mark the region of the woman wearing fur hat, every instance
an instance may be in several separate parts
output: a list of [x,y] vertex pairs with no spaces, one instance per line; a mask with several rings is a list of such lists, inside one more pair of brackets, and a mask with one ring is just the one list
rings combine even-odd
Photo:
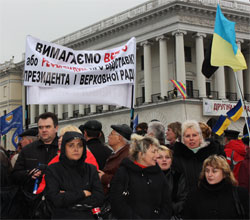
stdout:
[[249,219],[249,196],[247,190],[241,187],[237,187],[237,182],[224,156],[211,155],[204,161],[201,174],[200,173],[199,187],[198,189],[190,193],[186,202],[184,206],[184,218],[187,219]]
[[131,136],[131,143],[130,147],[129,158],[125,158],[122,162],[111,183],[110,195],[112,211],[113,215],[118,219],[167,219],[171,217],[171,209],[170,196],[167,185],[166,178],[158,165],[156,161],[158,154],[159,144],[158,140],[152,137],[142,136],[135,134]]
[[184,173],[186,179],[187,187],[188,192],[193,189],[197,188],[198,184],[199,175],[201,171],[203,162],[209,155],[216,154],[221,155],[221,150],[212,142],[204,141],[200,127],[197,121],[193,120],[189,120],[182,123],[182,139],[181,137],[182,142],[176,142],[174,148],[173,168],[174,169],[181,173]]
[[90,209],[101,206],[104,198],[104,196],[101,183],[99,179],[96,167],[90,164],[84,163],[86,156],[86,143],[82,135],[77,132],[66,132],[63,136],[61,148],[61,152],[58,163],[53,164],[49,166],[46,172],[45,179],[46,182],[45,195],[49,202],[51,202],[53,206],[52,215],[52,219],[94,219]]

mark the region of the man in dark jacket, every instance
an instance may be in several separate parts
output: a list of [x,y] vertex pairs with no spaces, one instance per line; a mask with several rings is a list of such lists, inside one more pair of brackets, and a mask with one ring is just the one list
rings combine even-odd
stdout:
[[95,120],[89,120],[83,125],[79,126],[79,128],[82,132],[86,141],[87,141],[87,146],[88,148],[92,153],[94,155],[99,166],[99,169],[103,169],[107,159],[111,154],[112,152],[112,150],[103,144],[99,138],[101,135],[102,125],[99,121]]
[[112,154],[108,159],[102,171],[101,170],[97,171],[99,172],[99,176],[103,185],[105,194],[107,193],[110,186],[110,183],[120,164],[123,159],[128,156],[129,152],[129,146],[130,146],[129,142],[132,132],[131,128],[127,125],[125,124],[121,124],[123,125],[111,125],[112,130],[113,129],[109,135],[108,140],[109,145],[111,146],[114,152]]
[[[32,195],[32,193],[35,189],[35,185],[39,185],[42,178],[42,175],[49,161],[57,155],[58,147],[58,139],[57,135],[58,127],[58,119],[54,113],[47,112],[39,115],[38,122],[38,132],[39,140],[33,142],[22,149],[19,155],[13,170],[12,174],[12,178],[14,182],[18,185],[23,186],[24,191]],[[26,204],[24,207],[24,218],[29,218],[29,211],[25,210],[25,208],[33,209]],[[27,198],[27,196],[23,198]]]

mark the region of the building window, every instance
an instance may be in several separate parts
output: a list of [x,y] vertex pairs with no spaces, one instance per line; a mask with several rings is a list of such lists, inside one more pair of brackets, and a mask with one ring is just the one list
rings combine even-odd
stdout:
[[185,45],[184,49],[185,53],[185,62],[192,62],[191,53],[191,47],[186,47]]
[[211,83],[210,82],[206,82],[206,94],[208,98],[211,94]]
[[141,59],[141,70],[144,70],[144,56],[142,54]]
[[193,81],[189,80],[186,80],[186,89],[188,97],[192,98],[193,96]]
[[142,87],[142,101],[144,104],[145,100],[145,87]]

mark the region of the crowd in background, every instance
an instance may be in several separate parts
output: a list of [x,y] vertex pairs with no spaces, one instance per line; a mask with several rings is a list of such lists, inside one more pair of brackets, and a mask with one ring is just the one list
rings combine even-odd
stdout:
[[59,128],[57,118],[55,114],[49,112],[39,115],[37,128],[28,129],[20,135],[21,140],[15,153],[11,155],[2,146],[0,150],[1,168],[1,219],[91,219],[95,218],[100,219],[249,219],[249,139],[245,125],[243,132],[244,138],[239,138],[239,131],[226,130],[224,134],[224,142],[220,143],[212,132],[210,123],[198,122],[194,120],[189,120],[182,122],[172,122],[165,127],[161,122],[156,119],[149,122],[139,123],[134,131],[126,124],[113,124],[106,143],[101,124],[98,120],[90,120],[78,127],[70,125]]

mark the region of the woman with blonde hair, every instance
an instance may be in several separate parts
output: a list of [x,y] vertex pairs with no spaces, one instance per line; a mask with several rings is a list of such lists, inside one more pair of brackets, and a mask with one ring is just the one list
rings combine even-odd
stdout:
[[181,213],[183,210],[183,206],[187,196],[186,183],[185,177],[183,173],[180,173],[172,168],[173,153],[172,150],[167,147],[163,145],[161,145],[159,149],[158,154],[157,162],[160,167],[165,175],[167,179],[168,186],[172,201],[172,215],[175,217],[179,218],[181,217]]
[[198,189],[190,193],[184,207],[184,218],[189,219],[249,219],[249,195],[246,189],[237,186],[237,182],[226,160],[223,156],[211,155],[204,161],[202,169],[200,176],[199,185]]
[[176,142],[174,147],[175,151],[174,150],[173,168],[179,172],[184,174],[186,179],[187,185],[187,190],[188,192],[198,187],[198,183],[199,175],[202,169],[202,165],[204,160],[209,156],[215,154],[221,155],[222,154],[220,149],[214,142],[206,141],[203,138],[201,129],[197,121],[193,120],[189,120],[182,123],[182,129],[181,133],[182,137],[182,142]]
[[131,141],[129,157],[124,159],[112,180],[111,184],[110,195],[112,211],[113,215],[118,219],[169,219],[171,216],[171,209],[170,196],[168,192],[168,188],[165,176],[156,162],[156,158],[158,157],[159,141],[153,137],[145,136],[140,136],[136,134],[131,136]]

